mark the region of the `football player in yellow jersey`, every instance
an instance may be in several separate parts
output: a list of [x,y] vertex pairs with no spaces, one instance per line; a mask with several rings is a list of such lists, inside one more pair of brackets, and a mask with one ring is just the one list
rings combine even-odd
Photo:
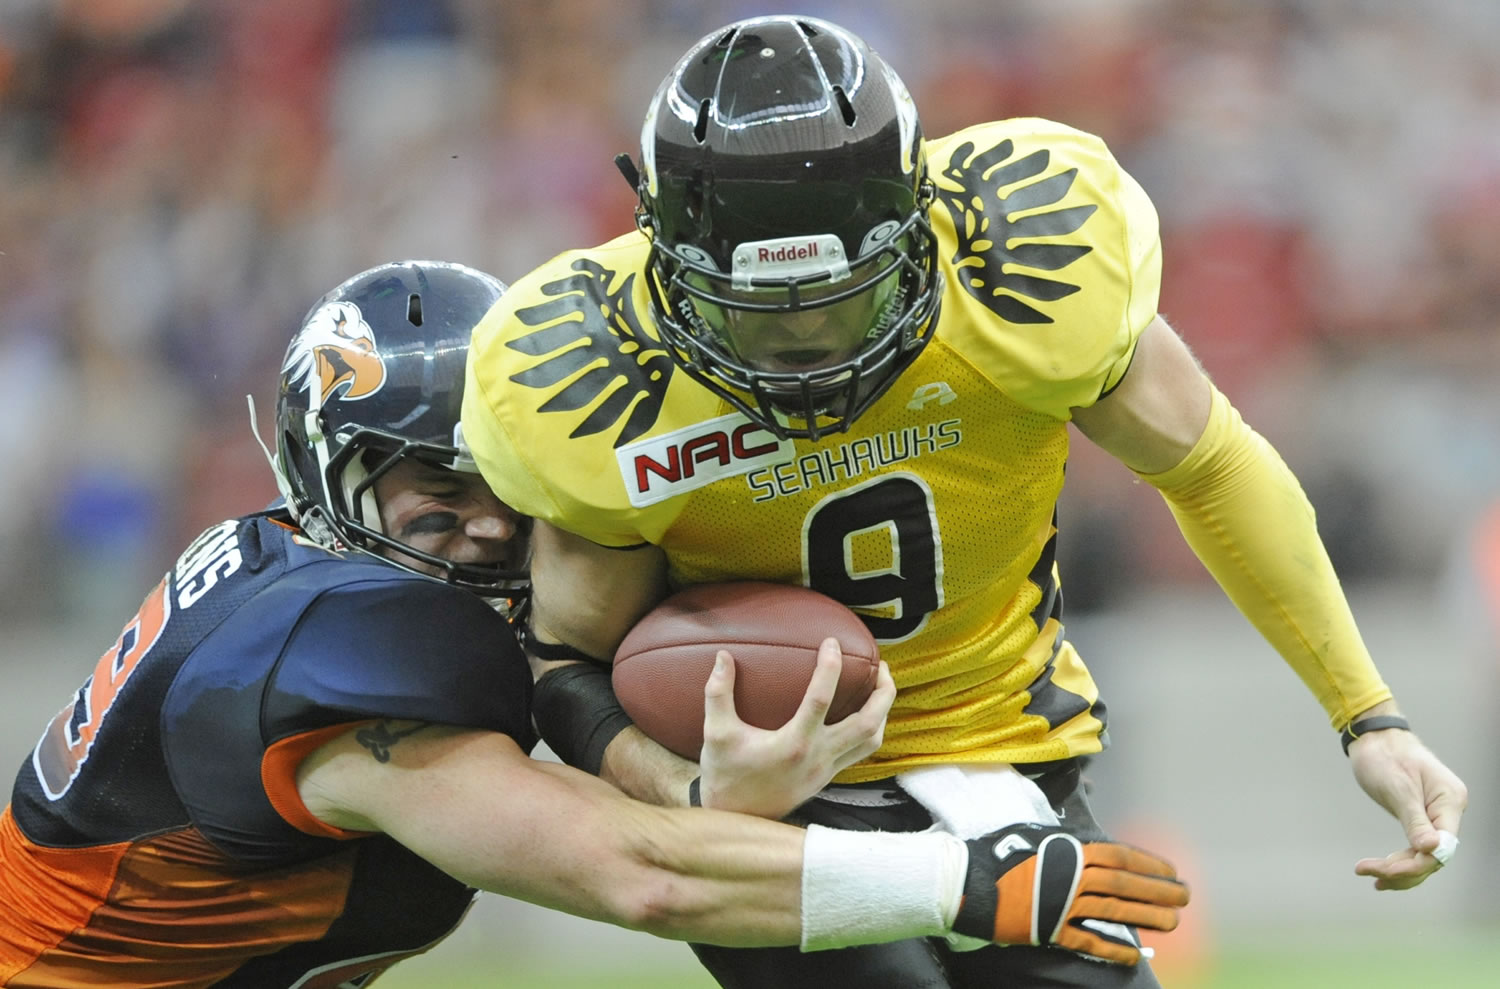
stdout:
[[[638,232],[555,258],[517,283],[475,330],[462,420],[466,442],[502,500],[537,518],[528,649],[538,673],[536,721],[557,754],[648,800],[702,804],[855,829],[972,831],[1002,821],[1102,838],[1080,787],[1080,760],[1104,747],[1106,711],[1088,671],[1064,635],[1053,540],[1071,423],[1164,495],[1191,546],[1237,605],[1304,680],[1342,736],[1358,783],[1401,823],[1408,848],[1355,866],[1381,889],[1414,887],[1441,865],[1466,803],[1465,786],[1408,730],[1360,638],[1300,487],[1274,451],[1244,423],[1157,311],[1161,253],[1154,206],[1098,138],[1047,120],[1005,119],[925,142],[911,98],[893,70],[857,36],[809,17],[762,17],[730,25],[695,44],[663,82],[644,120],[641,164],[620,163],[639,193]],[[879,749],[824,788],[808,766],[836,764],[835,757],[767,739],[762,772],[678,759],[634,729],[613,699],[606,662],[630,626],[674,587],[740,578],[805,584],[836,597],[866,617],[899,688]],[[1148,965],[1106,965],[1054,946],[1053,924],[1037,921],[1016,946],[967,952],[938,940],[826,951],[695,949],[723,986],[1157,986]],[[1084,925],[1128,947],[1133,930],[1089,920]]]

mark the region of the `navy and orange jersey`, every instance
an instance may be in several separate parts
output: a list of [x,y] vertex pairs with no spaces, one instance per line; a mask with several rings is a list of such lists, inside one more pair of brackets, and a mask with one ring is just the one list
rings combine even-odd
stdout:
[[661,342],[651,315],[646,237],[636,232],[589,250],[566,252],[516,282],[476,329],[471,345],[463,413],[464,436],[490,485],[507,504],[606,546],[653,544],[664,550],[674,586],[752,578],[812,586],[863,614],[899,687],[879,753],[837,777],[855,783],[934,763],[1043,762],[1100,750],[1106,715],[1093,679],[1063,633],[1055,547],[1055,506],[1063,481],[1071,409],[1090,406],[1119,384],[1157,307],[1161,265],[1157,217],[1149,199],[1098,138],[1047,120],[1016,119],[985,123],[927,143],[926,152],[937,196],[930,212],[945,289],[933,339],[901,376],[848,430],[818,440],[778,439],[679,369]]
[[301,759],[338,733],[377,719],[410,719],[502,732],[528,750],[534,745],[529,713],[530,674],[504,618],[477,596],[354,553],[340,554],[315,546],[273,511],[222,522],[206,531],[185,551],[49,725],[17,775],[10,804],[0,818],[0,984],[12,987],[311,987],[362,986],[400,959],[428,949],[459,924],[475,893],[385,836],[340,831],[314,819],[298,797],[294,775]]

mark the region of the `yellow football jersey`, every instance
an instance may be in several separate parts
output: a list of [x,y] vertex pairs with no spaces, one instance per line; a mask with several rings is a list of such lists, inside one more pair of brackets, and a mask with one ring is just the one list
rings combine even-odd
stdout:
[[919,765],[948,762],[1038,762],[1098,751],[1103,728],[1096,686],[1063,634],[1053,515],[1067,457],[1070,408],[1090,405],[1119,382],[1141,333],[1156,313],[1160,273],[1158,226],[1151,202],[1096,137],[1046,120],[1016,119],[980,125],[926,144],[937,194],[931,213],[946,288],[934,339],[888,391],[846,431],[816,441],[776,439],[677,368],[658,338],[650,314],[644,237],[633,233],[591,250],[564,253],[514,284],[474,333],[463,414],[465,440],[498,495],[514,507],[605,545],[658,544],[666,553],[674,586],[753,578],[808,585],[864,614],[900,689],[879,753],[839,776],[844,783],[879,778]]

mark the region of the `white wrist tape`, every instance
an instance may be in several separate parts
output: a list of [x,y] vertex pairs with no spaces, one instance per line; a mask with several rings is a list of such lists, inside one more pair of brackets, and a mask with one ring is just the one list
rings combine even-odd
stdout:
[[802,874],[801,949],[806,951],[945,934],[956,916],[967,872],[967,847],[961,840],[941,832],[907,833],[853,832],[812,825],[807,828]]

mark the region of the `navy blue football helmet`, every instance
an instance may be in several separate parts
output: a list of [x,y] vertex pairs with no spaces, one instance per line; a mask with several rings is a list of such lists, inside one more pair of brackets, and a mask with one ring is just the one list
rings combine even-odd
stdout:
[[643,127],[641,168],[620,167],[637,181],[637,223],[649,238],[653,316],[680,367],[776,435],[809,437],[848,428],[918,355],[932,335],[942,291],[935,239],[926,216],[935,191],[928,178],[918,115],[905,86],[885,61],[856,36],[827,21],[795,16],[769,16],[740,21],[703,38],[682,58],[655,95]]
[[494,277],[463,265],[432,261],[406,261],[378,266],[350,278],[321,298],[309,311],[285,353],[278,392],[276,468],[287,505],[306,533],[320,544],[368,552],[393,565],[421,573],[380,551],[390,549],[435,568],[441,579],[487,596],[521,600],[527,588],[528,530],[517,535],[517,563],[511,565],[460,563],[425,553],[383,532],[374,493],[374,482],[403,458],[412,457],[434,466],[471,473],[478,470],[462,444],[459,422],[471,331],[507,288]]

